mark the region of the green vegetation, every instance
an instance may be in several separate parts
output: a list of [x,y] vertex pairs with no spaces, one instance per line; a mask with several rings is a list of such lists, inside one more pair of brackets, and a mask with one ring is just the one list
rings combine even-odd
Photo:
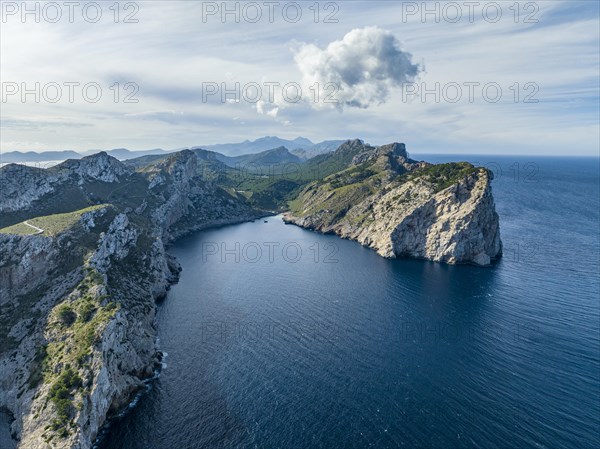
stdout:
[[76,313],[68,303],[63,303],[58,307],[57,314],[59,321],[64,325],[68,327],[72,325],[75,321],[77,317]]
[[240,170],[229,168],[220,172],[215,178],[217,184],[234,197],[242,197],[253,207],[265,210],[284,210],[288,200],[296,195],[306,183],[306,181],[301,181],[299,173],[284,173],[284,166],[273,166],[271,170],[265,170],[265,173],[249,170]]
[[73,390],[81,387],[82,380],[77,371],[76,373],[68,364],[62,372],[54,382],[51,387],[48,394],[48,398],[54,405],[56,409],[57,417],[53,422],[50,429],[57,432],[60,437],[66,437],[69,433],[67,426],[73,410]]
[[307,187],[303,192],[300,198],[289,203],[290,209],[294,214],[299,216],[317,214],[323,215],[323,221],[328,224],[332,224],[346,213],[354,206],[375,192],[375,188],[368,180],[347,185],[332,189],[329,188],[330,184],[313,184]]
[[[64,243],[69,249],[60,253],[49,279],[24,294],[15,297],[13,301],[4,303],[0,309],[0,352],[6,352],[16,349],[21,342],[9,335],[11,331],[18,322],[24,321],[25,326],[31,329],[42,324],[40,320],[45,319],[41,311],[37,306],[39,302],[51,289],[53,280],[83,266],[86,258],[96,248],[100,232],[105,231],[117,212],[111,207],[108,211],[95,219],[96,226],[89,232],[85,232],[83,228],[73,227],[71,233],[64,235],[66,239]],[[4,267],[20,263],[18,256],[7,254],[8,259]],[[102,276],[88,268],[87,277],[95,278],[98,284],[103,282]]]
[[[54,314],[54,318],[50,320],[48,325],[62,336],[47,345],[48,365],[69,364],[81,368],[86,367],[86,363],[91,355],[94,345],[99,342],[102,332],[107,323],[114,315],[118,307],[116,303],[110,302],[103,306],[99,305],[106,297],[96,298],[86,293],[76,300],[56,306]],[[61,317],[61,313],[65,310],[69,311],[69,322],[65,322]]]
[[50,336],[48,345],[40,349],[36,356],[35,373],[30,380],[30,385],[37,385],[41,380],[51,385],[47,400],[55,406],[57,417],[47,429],[52,435],[46,435],[47,442],[55,436],[63,438],[69,435],[71,426],[69,421],[73,412],[73,401],[76,394],[84,391],[84,384],[79,373],[89,371],[94,347],[99,343],[104,329],[119,307],[117,303],[108,301],[108,297],[100,294],[104,287],[104,278],[92,268],[87,267],[85,277],[71,295],[75,299],[69,299],[54,307],[49,316],[47,332]]
[[[306,186],[300,195],[288,203],[289,208],[296,216],[319,214],[325,224],[332,224],[342,217],[353,207],[382,188],[384,177],[392,173],[383,170],[375,164],[374,160],[348,167],[343,164],[349,164],[356,153],[352,147],[339,157],[332,158],[342,169]],[[359,217],[353,217],[351,221],[354,224],[367,220],[370,214],[363,214]]]
[[436,192],[444,189],[452,185],[470,175],[477,173],[480,169],[475,167],[471,164],[466,162],[454,162],[450,163],[430,165],[417,170],[407,175],[410,180],[422,178],[433,184]]
[[[438,192],[454,184],[468,176],[477,173],[480,169],[466,162],[429,165],[404,174],[398,174],[380,159],[371,159],[361,164],[351,165],[352,158],[362,149],[355,145],[347,145],[339,151],[309,160],[306,164],[318,167],[338,170],[305,186],[299,195],[289,200],[288,207],[295,216],[317,216],[321,224],[327,226],[337,223],[343,217],[348,223],[356,226],[367,225],[374,220],[370,211],[354,207],[378,192],[382,194],[407,182],[421,179],[432,185],[433,191]],[[399,205],[413,200],[408,191],[405,195],[398,195],[385,205],[389,210]]]
[[362,182],[378,173],[368,165],[370,164],[365,163],[350,168],[329,176],[326,180],[328,180],[330,185],[334,190],[340,187]]
[[[242,171],[230,168],[220,171],[214,178],[216,183],[221,186],[234,196],[243,196],[253,207],[271,210],[290,210],[298,216],[302,210],[306,214],[320,213],[329,216],[332,221],[370,194],[383,188],[391,182],[401,183],[422,178],[432,184],[435,193],[480,170],[465,162],[430,165],[402,175],[386,168],[376,159],[357,165],[352,165],[352,161],[355,156],[365,150],[364,146],[353,141],[342,146],[335,152],[317,156],[301,164],[296,164],[296,171],[292,174],[283,173],[286,164],[265,168],[261,174],[255,170]],[[359,217],[353,217],[352,222],[364,220]],[[410,201],[409,197],[400,201]]]
[[[207,173],[211,174],[210,179],[231,193],[237,195],[242,195],[253,207],[265,210],[287,210],[289,203],[294,201],[306,186],[313,182],[322,180],[330,176],[344,171],[350,166],[354,156],[365,149],[362,145],[355,142],[344,146],[335,152],[317,156],[302,163],[290,162],[269,163],[265,160],[260,161],[253,166],[254,162],[234,168],[221,165],[220,167],[208,166],[205,160],[201,164],[203,177],[208,178]],[[355,167],[351,167],[347,173],[331,180],[333,188],[361,181],[375,174],[376,170],[364,171],[366,164]]]
[[270,210],[274,210],[283,209],[288,199],[294,196],[301,186],[298,182],[282,179],[273,179],[265,182],[259,181],[253,184],[252,182],[245,182],[240,186],[243,192],[247,194],[246,198],[251,205],[256,208]]
[[96,305],[91,302],[86,302],[81,305],[81,306],[79,310],[79,320],[84,323],[85,323],[89,322],[93,315],[97,310],[97,309]]
[[2,229],[0,229],[0,233],[8,234],[25,235],[33,235],[39,233],[35,229],[23,223],[19,223]]
[[42,229],[43,231],[42,235],[47,236],[54,236],[70,228],[78,222],[84,213],[110,206],[109,204],[99,204],[67,213],[56,214],[34,218],[26,220],[30,227],[24,222],[20,223],[0,229],[0,233],[8,234],[27,235],[37,234],[38,232],[34,227]]
[[363,145],[355,141],[346,142],[334,152],[316,156],[310,159],[303,164],[303,180],[312,181],[322,179],[332,174],[337,173],[346,169],[350,166],[354,157],[366,149]]
[[44,376],[43,374],[46,368],[47,349],[46,345],[40,345],[36,350],[36,354],[32,363],[30,375],[28,381],[28,385],[30,389],[36,388],[42,381]]

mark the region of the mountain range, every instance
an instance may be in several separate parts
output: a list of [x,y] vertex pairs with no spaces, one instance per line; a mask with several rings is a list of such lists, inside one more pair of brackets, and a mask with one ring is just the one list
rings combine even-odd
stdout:
[[[253,141],[247,140],[237,143],[229,143],[195,146],[190,149],[203,149],[220,153],[225,156],[234,157],[259,153],[283,147],[287,149],[299,159],[308,159],[317,155],[333,151],[342,144],[344,140],[329,140],[313,144],[309,139],[301,137],[292,140],[288,140],[273,136],[267,136]],[[24,152],[18,151],[0,152],[0,164],[13,163],[29,163],[58,162],[70,159],[77,159],[97,153],[102,150],[90,150],[83,152],[79,152],[71,150],[55,150],[51,151],[38,152],[30,151]],[[134,151],[124,148],[117,148],[105,151],[107,154],[119,160],[127,160],[144,156],[159,156],[183,150],[184,148],[169,150],[160,149],[138,150]]]

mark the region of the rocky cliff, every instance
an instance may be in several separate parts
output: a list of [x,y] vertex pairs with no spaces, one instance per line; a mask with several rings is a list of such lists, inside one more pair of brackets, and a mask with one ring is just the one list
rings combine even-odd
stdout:
[[[259,214],[238,198],[198,177],[196,155],[183,150],[137,172],[104,153],[75,161],[68,161],[47,171],[12,165],[0,169],[3,188],[0,198],[3,227],[27,233],[26,220],[48,214],[39,222],[43,232],[34,235],[0,234],[0,409],[6,409],[13,415],[12,432],[20,448],[90,448],[106,418],[125,405],[160,365],[161,355],[156,345],[155,318],[156,300],[165,296],[170,284],[176,281],[180,267],[168,254],[165,246],[174,238],[194,229],[255,218]],[[65,221],[65,211],[78,218],[74,223]],[[72,210],[100,203],[92,210]]]
[[361,147],[348,168],[306,187],[295,202],[292,212],[285,214],[284,220],[303,227],[352,239],[374,249],[383,257],[411,257],[449,263],[471,263],[485,266],[501,255],[502,246],[500,238],[499,221],[495,208],[490,185],[492,176],[486,169],[474,167],[466,163],[458,163],[434,165],[410,160],[403,144],[392,144],[374,148],[355,141],[347,146]]
[[[100,182],[108,184],[118,183],[132,173],[125,165],[103,151],[95,155],[78,160],[69,160],[48,169],[44,169],[15,164],[5,165],[0,171],[0,188],[2,192],[0,196],[0,210],[5,214],[18,211],[27,210],[37,206],[45,206],[40,200],[53,194],[57,199],[62,190],[71,192],[76,203],[87,204],[88,200],[85,194],[85,186]],[[65,211],[73,206],[65,204]]]

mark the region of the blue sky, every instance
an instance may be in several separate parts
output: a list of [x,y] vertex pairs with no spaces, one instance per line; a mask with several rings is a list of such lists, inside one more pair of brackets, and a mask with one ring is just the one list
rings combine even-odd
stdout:
[[[320,17],[315,21],[315,2],[299,3],[302,17],[292,24],[297,8],[288,6],[287,21],[282,9],[291,2],[278,2],[269,21],[269,7],[258,1],[263,18],[252,23],[256,10],[241,3],[239,24],[232,15],[221,17],[221,2],[135,2],[136,8],[122,4],[117,24],[111,2],[101,4],[102,18],[92,24],[94,10],[74,9],[72,24],[64,6],[61,19],[51,23],[56,11],[40,9],[39,24],[33,14],[24,17],[3,1],[0,48],[2,89],[0,150],[81,150],[126,147],[131,149],[170,148],[245,140],[273,134],[285,138],[303,136],[315,141],[358,137],[376,145],[401,140],[412,152],[599,155],[599,2],[520,2],[518,18],[512,2],[481,2],[470,11],[462,2],[427,2],[426,9],[440,12],[426,15],[423,2],[317,2]],[[277,86],[269,99],[267,82],[301,87],[301,100],[292,103]],[[94,82],[103,92],[97,103],[86,101],[80,87]],[[238,82],[241,90],[222,99],[219,94],[223,86],[233,90]],[[40,91],[39,103],[32,93],[22,99],[22,87]],[[323,97],[333,89],[337,103],[323,103]],[[259,103],[252,100],[254,84],[262,89]],[[76,83],[71,102],[65,83]],[[136,104],[122,101],[135,90]],[[138,23],[124,23],[124,18],[131,12]],[[441,94],[415,95],[415,88]],[[55,103],[56,91],[55,82],[63,94]],[[538,102],[523,102],[528,94]],[[220,91],[210,96],[211,85]],[[20,8],[22,2],[7,2]],[[498,4],[502,15],[496,18]],[[457,10],[463,16],[455,21]]]

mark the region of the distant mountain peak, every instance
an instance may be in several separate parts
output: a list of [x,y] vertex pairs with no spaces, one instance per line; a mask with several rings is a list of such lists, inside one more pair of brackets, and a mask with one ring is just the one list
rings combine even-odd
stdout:
[[289,150],[284,146],[279,146],[279,147],[271,149],[272,150],[267,150],[268,152],[279,153],[289,153]]
[[408,154],[406,150],[406,147],[404,143],[399,143],[395,142],[393,143],[392,143],[380,146],[379,149],[383,151],[390,151],[393,156],[402,157],[406,159],[408,159]]
[[280,147],[285,147],[293,154],[305,159],[320,154],[326,153],[334,150],[344,141],[326,141],[315,144],[311,140],[301,136],[295,137],[292,141],[275,136],[268,135],[252,141],[247,139],[242,142],[236,143],[228,143],[209,145],[201,145],[202,148],[221,153],[229,157],[244,155],[255,154]]
[[97,158],[102,159],[109,158],[111,157],[107,152],[102,150],[103,151],[98,151],[98,152],[91,155],[86,156],[81,159],[85,160],[88,160]]
[[124,164],[114,157],[104,151],[78,159],[69,159],[57,166],[60,169],[69,170],[77,174],[83,178],[89,178],[105,182],[113,182],[118,181],[120,177],[129,173],[129,169]]

